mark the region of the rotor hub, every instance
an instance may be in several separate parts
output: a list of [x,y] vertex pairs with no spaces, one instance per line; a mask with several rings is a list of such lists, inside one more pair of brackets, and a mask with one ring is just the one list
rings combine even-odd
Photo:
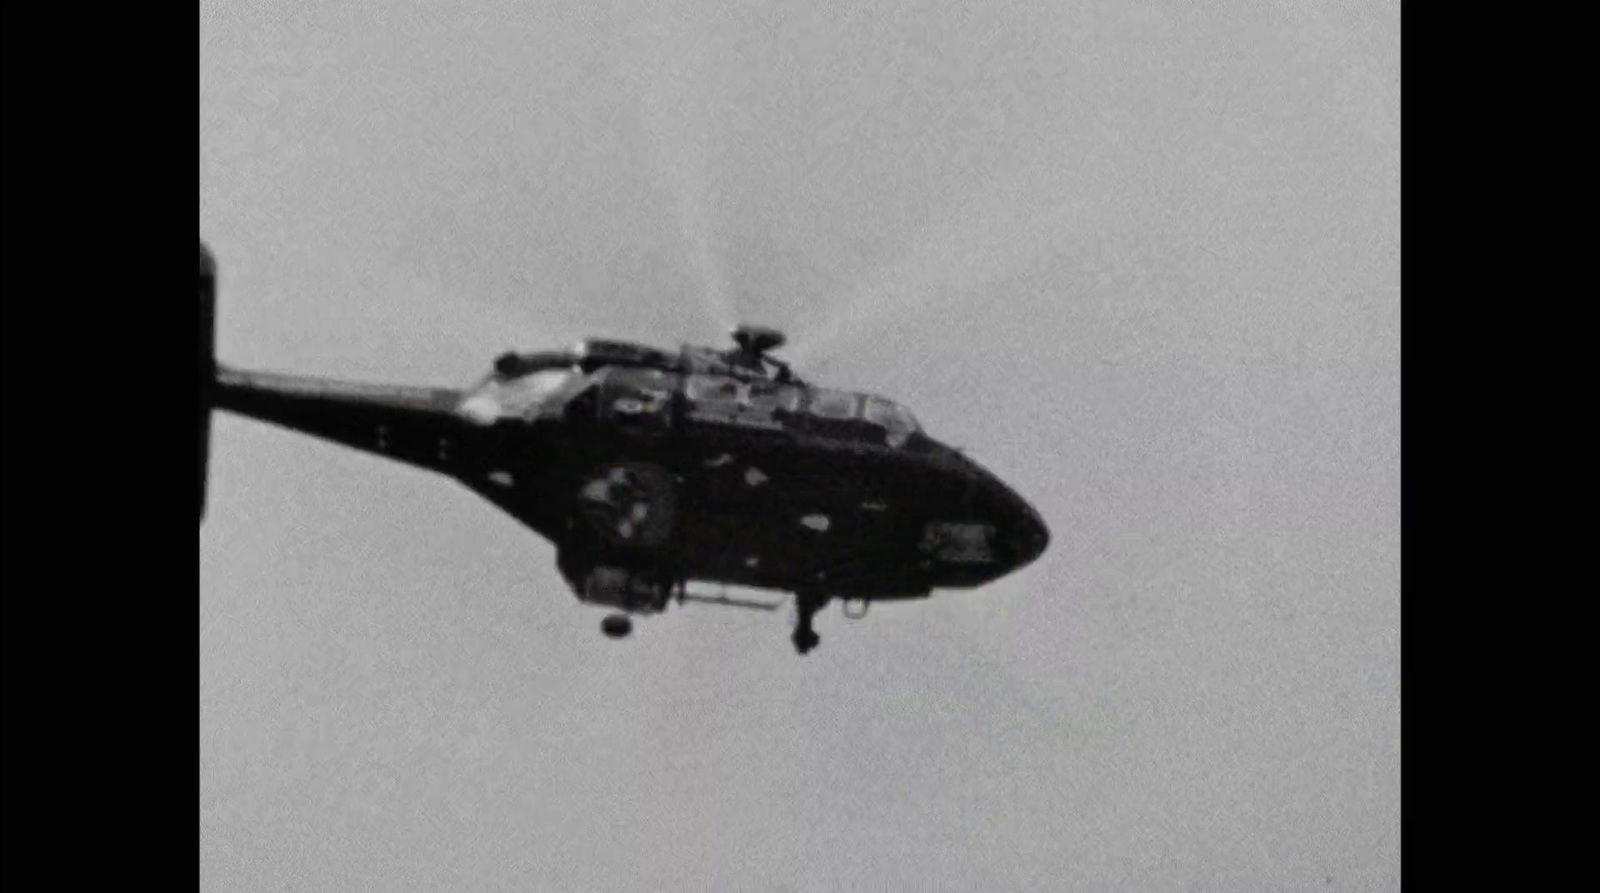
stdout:
[[760,354],[782,347],[786,342],[786,336],[780,331],[767,327],[748,325],[740,325],[732,331],[732,338],[741,349]]

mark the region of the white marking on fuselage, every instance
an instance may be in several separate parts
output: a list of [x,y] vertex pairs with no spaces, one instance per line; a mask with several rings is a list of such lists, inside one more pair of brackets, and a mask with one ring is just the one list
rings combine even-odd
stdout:
[[749,556],[745,562],[746,568],[754,568],[758,567],[760,560],[759,556]]
[[514,486],[515,482],[513,475],[507,471],[501,470],[497,470],[492,472],[487,476],[490,481],[505,487],[510,487]]
[[758,486],[764,483],[769,479],[765,474],[755,467],[750,467],[745,474],[745,479],[748,485],[752,487]]
[[813,514],[801,518],[800,524],[812,530],[820,532],[825,532],[831,528],[831,521],[826,514]]
[[459,412],[470,421],[483,425],[490,425],[498,419],[500,414],[500,405],[494,398],[487,394],[479,393],[468,398],[459,405]]

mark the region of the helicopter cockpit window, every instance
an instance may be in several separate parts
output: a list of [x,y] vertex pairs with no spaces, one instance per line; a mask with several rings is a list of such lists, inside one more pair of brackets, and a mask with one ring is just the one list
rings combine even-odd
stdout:
[[695,403],[725,403],[730,404],[738,402],[741,391],[740,382],[733,379],[715,375],[695,374],[687,377],[685,383],[686,396]]
[[887,444],[896,447],[903,445],[912,435],[920,430],[917,421],[905,407],[891,401],[877,397],[867,397],[864,413],[865,419],[884,428],[887,433]]
[[792,385],[763,380],[748,382],[745,387],[744,403],[747,408],[768,414],[778,411],[794,412],[798,410],[801,400],[801,389]]
[[812,391],[808,412],[818,418],[843,420],[855,418],[859,396],[848,392],[818,389]]

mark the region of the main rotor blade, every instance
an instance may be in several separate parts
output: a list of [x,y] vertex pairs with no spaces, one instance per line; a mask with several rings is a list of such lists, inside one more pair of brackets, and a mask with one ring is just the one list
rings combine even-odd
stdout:
[[985,298],[984,286],[1023,271],[1029,263],[1064,244],[1090,218],[1090,203],[1081,199],[1061,199],[1032,191],[1034,177],[1025,174],[1001,183],[969,200],[947,217],[945,224],[926,229],[899,259],[874,271],[857,287],[832,303],[833,309],[818,325],[796,336],[788,357],[798,366],[817,363],[869,338],[879,337],[894,323],[944,310],[954,312]]
[[626,74],[640,92],[640,124],[652,140],[655,174],[672,192],[676,221],[687,252],[688,261],[699,283],[696,294],[711,322],[725,334],[738,323],[727,268],[712,219],[713,194],[710,187],[708,157],[712,138],[709,117],[698,88],[709,47],[703,28],[680,3],[650,3],[628,31],[635,50]]

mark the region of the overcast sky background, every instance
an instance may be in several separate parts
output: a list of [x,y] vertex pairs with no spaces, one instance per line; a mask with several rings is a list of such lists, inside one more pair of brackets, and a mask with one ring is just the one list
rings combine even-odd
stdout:
[[206,890],[1397,890],[1399,885],[1399,4],[1014,0],[982,3],[448,2],[201,3],[201,233],[220,258],[219,354],[238,366],[402,383],[460,385],[480,376],[500,349],[558,347],[587,334],[717,343],[732,318],[787,328],[804,375],[901,399],[936,437],[966,447],[1036,504],[1053,529],[1052,549],[1029,569],[981,591],[818,620],[823,646],[799,659],[784,616],[691,605],[642,622],[630,641],[610,642],[556,575],[551,547],[454,482],[249,421],[221,417],[214,429],[210,513],[200,533],[201,869]]

